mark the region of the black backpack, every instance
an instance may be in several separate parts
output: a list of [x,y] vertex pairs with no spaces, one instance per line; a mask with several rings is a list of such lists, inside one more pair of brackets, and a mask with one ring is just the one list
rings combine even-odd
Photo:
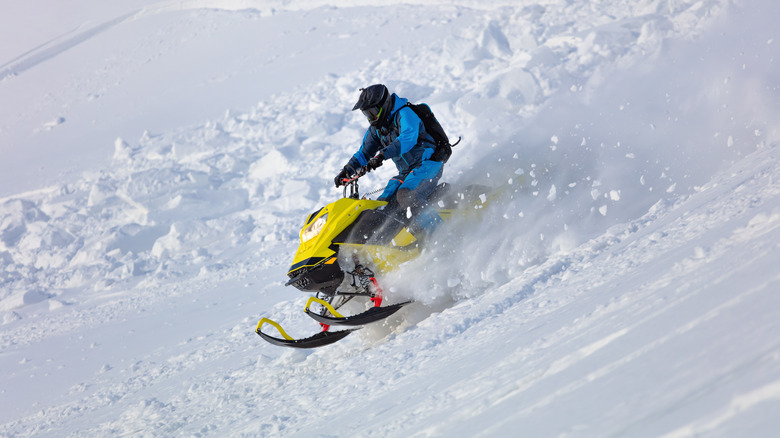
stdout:
[[436,147],[434,152],[430,159],[434,161],[439,161],[445,164],[452,153],[452,147],[459,143],[461,139],[460,136],[454,144],[450,144],[448,137],[428,105],[424,103],[418,104],[412,104],[408,102],[397,111],[405,107],[410,107],[421,120],[427,133],[433,137]]

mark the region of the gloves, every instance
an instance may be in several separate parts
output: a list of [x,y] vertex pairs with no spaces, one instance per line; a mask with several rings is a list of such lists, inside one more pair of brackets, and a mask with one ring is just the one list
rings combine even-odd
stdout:
[[376,156],[372,157],[365,166],[356,170],[346,165],[337,175],[334,179],[334,183],[337,188],[344,184],[344,179],[349,177],[351,174],[355,174],[359,176],[363,175],[367,172],[375,169],[381,166],[384,159],[382,152],[379,152]]
[[374,170],[381,166],[383,162],[384,158],[382,152],[379,152],[378,154],[370,159],[367,164],[366,167],[369,171]]
[[337,188],[343,184],[343,179],[345,179],[348,175],[348,173],[346,167],[345,167],[338,173],[334,180],[334,181],[336,188]]

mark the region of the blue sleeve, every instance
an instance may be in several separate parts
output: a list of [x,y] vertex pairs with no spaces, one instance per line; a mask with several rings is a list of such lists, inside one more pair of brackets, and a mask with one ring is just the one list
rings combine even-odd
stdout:
[[347,166],[356,169],[366,165],[369,159],[375,155],[381,147],[381,144],[377,138],[373,128],[369,128],[366,132],[360,149],[352,157],[347,164]]
[[399,113],[399,122],[400,131],[399,135],[388,147],[384,149],[384,155],[389,158],[398,157],[408,152],[418,143],[419,131],[421,120],[411,108],[403,108]]

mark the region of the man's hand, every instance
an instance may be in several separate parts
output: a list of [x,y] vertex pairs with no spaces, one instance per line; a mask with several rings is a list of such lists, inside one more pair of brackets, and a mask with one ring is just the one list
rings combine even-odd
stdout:
[[368,162],[366,168],[367,166],[368,171],[377,169],[377,168],[382,166],[384,158],[382,152],[379,152],[376,156],[372,157]]
[[336,188],[340,187],[344,182],[343,180],[347,177],[348,173],[346,168],[345,166],[338,174],[335,178],[334,181]]

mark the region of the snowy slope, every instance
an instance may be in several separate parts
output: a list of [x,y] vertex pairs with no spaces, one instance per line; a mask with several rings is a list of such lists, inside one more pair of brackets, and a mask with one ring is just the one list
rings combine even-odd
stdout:
[[[0,361],[0,436],[774,436],[780,404],[780,191],[778,31],[774,22],[780,10],[772,1],[562,1],[361,2],[213,0],[160,2],[137,0],[126,2],[85,1],[82,9],[45,1],[9,4],[0,25],[0,69]],[[380,81],[410,100],[429,102],[450,133],[464,136],[443,176],[456,186],[479,182],[502,192],[480,218],[452,223],[417,261],[381,278],[395,294],[418,300],[386,323],[373,325],[335,345],[314,351],[291,351],[266,344],[252,332],[260,316],[275,318],[294,336],[310,335],[318,326],[301,312],[306,296],[283,286],[302,220],[313,210],[339,197],[331,178],[358,146],[366,123],[351,109],[359,87]],[[361,184],[365,192],[380,188],[392,172],[383,167]]]

